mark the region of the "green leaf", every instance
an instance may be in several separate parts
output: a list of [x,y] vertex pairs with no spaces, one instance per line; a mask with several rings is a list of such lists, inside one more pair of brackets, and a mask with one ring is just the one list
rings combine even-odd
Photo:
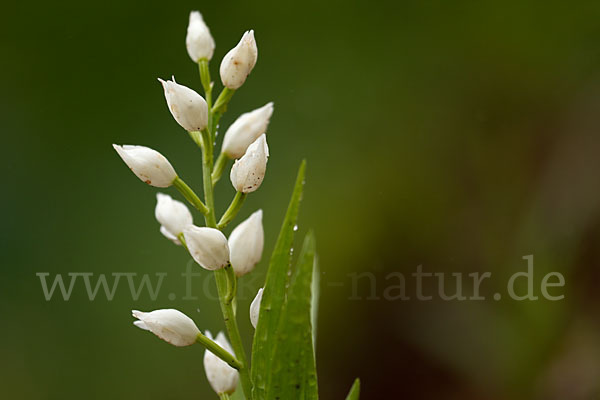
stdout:
[[311,305],[312,299],[311,292],[315,255],[315,242],[313,234],[309,232],[306,236],[296,268],[289,287],[287,299],[280,319],[277,340],[272,344],[275,348],[272,364],[272,372],[267,387],[267,400],[273,400],[283,399],[290,400],[294,399],[313,400],[318,399],[317,379],[311,322]]
[[346,396],[346,400],[357,400],[359,399],[360,391],[360,381],[357,377],[347,397]]
[[286,295],[286,287],[288,283],[288,273],[291,261],[291,251],[300,203],[303,190],[306,164],[304,160],[300,166],[293,192],[281,230],[271,258],[268,270],[259,314],[259,318],[254,337],[252,352],[252,367],[251,371],[253,383],[253,396],[255,400],[265,399],[268,380],[271,374],[271,363],[273,359],[274,346],[277,336],[277,330]]
[[315,254],[313,266],[313,271],[311,289],[312,296],[311,305],[311,318],[313,338],[313,346],[316,354],[317,327],[318,313],[318,308],[320,293],[320,272],[318,260],[318,256]]

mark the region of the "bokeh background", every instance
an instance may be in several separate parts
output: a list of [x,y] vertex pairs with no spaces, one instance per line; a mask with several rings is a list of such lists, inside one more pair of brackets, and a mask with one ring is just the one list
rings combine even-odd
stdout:
[[[343,399],[355,376],[362,377],[364,399],[600,399],[600,185],[600,3],[595,1],[416,1],[361,2],[308,0],[300,2],[256,1],[121,1],[86,2],[72,1],[27,1],[4,3],[0,28],[2,87],[0,98],[3,184],[0,372],[2,398],[40,399],[215,398],[203,373],[201,348],[176,349],[133,327],[130,309],[178,308],[192,316],[202,329],[222,330],[217,302],[204,295],[202,283],[193,284],[197,301],[182,300],[185,290],[181,276],[190,258],[160,235],[153,214],[156,190],[137,181],[112,150],[111,143],[143,144],[161,150],[190,184],[200,190],[200,154],[168,112],[157,77],[175,76],[180,83],[199,88],[198,72],[187,56],[184,42],[189,10],[201,9],[217,43],[212,72],[217,77],[218,62],[246,29],[255,28],[260,58],[250,78],[234,98],[221,126],[227,126],[239,114],[274,100],[276,109],[268,133],[271,155],[265,184],[248,199],[241,217],[263,207],[268,252],[273,246],[301,158],[308,159],[308,176],[298,233],[316,230],[321,267],[321,301],[317,355],[322,399]],[[394,271],[409,275],[420,264],[426,272],[493,272],[493,278],[483,286],[487,301],[387,301],[382,296]],[[44,299],[37,272],[61,273],[168,272],[156,302],[145,293],[134,301],[123,281],[111,302],[102,295],[90,302],[80,280],[69,301]],[[493,301],[491,294],[504,288],[508,276],[527,267],[522,256],[534,254],[536,294],[543,273],[559,270],[566,278],[563,301]],[[240,303],[240,323],[248,346],[253,332],[245,311],[265,276],[266,254]],[[217,186],[218,210],[224,210],[234,192],[226,178]],[[351,275],[364,272],[371,275],[353,289]]]

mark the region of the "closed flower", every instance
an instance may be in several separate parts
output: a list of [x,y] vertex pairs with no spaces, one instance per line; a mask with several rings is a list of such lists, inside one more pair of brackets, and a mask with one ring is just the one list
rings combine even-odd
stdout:
[[162,309],[149,312],[144,312],[133,310],[132,315],[139,320],[133,323],[139,328],[150,331],[163,340],[175,346],[188,346],[195,343],[197,336],[200,332],[194,322],[187,316],[178,310],[172,309]]
[[160,153],[148,147],[131,145],[125,145],[121,146],[113,144],[113,147],[122,159],[138,178],[148,184],[157,187],[167,187],[171,186],[177,175],[174,169],[167,159]]
[[189,19],[189,24],[187,29],[186,46],[188,53],[193,62],[197,62],[202,59],[210,60],[213,55],[215,47],[215,43],[213,38],[207,25],[206,25],[200,12],[196,11],[191,11]]
[[252,271],[261,258],[264,244],[264,232],[262,222],[262,210],[258,210],[247,219],[238,225],[232,232],[228,241],[230,252],[230,258],[231,264],[235,272],[238,277],[246,274]]
[[229,51],[222,60],[220,67],[220,74],[223,85],[230,89],[237,89],[242,86],[248,76],[256,64],[257,58],[257,47],[254,35],[254,30],[245,32],[238,45]]
[[260,288],[255,298],[252,302],[250,308],[250,319],[252,326],[256,329],[258,322],[263,292],[263,288]]
[[260,135],[266,132],[273,110],[273,103],[271,102],[262,107],[247,113],[242,114],[229,128],[226,132],[223,140],[222,151],[230,158],[238,159],[244,155],[249,145],[255,141]]
[[165,96],[170,112],[178,124],[188,131],[200,131],[206,128],[208,121],[208,109],[207,104],[203,97],[193,90],[185,86],[179,84],[175,82],[174,76],[171,81],[165,81],[159,78],[159,80],[163,86]]
[[168,195],[160,193],[157,193],[157,203],[155,209],[155,217],[161,225],[161,229],[160,230],[163,235],[177,244],[181,244],[178,238],[179,235],[182,234],[184,229],[193,224],[193,218],[188,208],[182,202],[175,200]]
[[[207,378],[214,391],[218,394],[224,394],[222,393],[232,394],[236,389],[239,379],[239,374],[237,370],[228,365],[228,364],[208,350],[205,350],[204,357],[204,365]],[[233,355],[233,351],[227,339],[223,333],[219,331],[219,333],[214,341],[224,349]],[[207,331],[206,335],[209,339],[213,340],[211,333]]]
[[192,257],[199,265],[208,270],[216,270],[224,267],[229,264],[229,249],[226,237],[217,229],[205,227],[198,227],[193,225],[186,228],[183,232],[187,247]]
[[266,135],[262,134],[259,138],[250,145],[243,157],[236,161],[233,166],[230,173],[230,178],[233,186],[238,192],[247,193],[256,191],[260,186],[265,176],[268,157],[269,155],[268,146],[266,142]]

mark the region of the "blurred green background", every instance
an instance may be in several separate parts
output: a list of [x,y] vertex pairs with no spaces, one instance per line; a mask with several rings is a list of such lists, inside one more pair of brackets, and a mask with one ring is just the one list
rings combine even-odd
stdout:
[[[248,291],[239,304],[240,323],[248,346],[253,332],[246,311],[255,290],[260,287],[300,160],[308,159],[308,175],[299,231],[316,230],[322,274],[317,358],[322,399],[343,399],[355,375],[363,379],[363,399],[600,399],[600,185],[600,3],[596,1],[417,1],[357,2],[337,1],[126,2],[112,0],[101,2],[13,2],[4,4],[0,27],[3,86],[0,96],[4,171],[2,250],[0,371],[3,399],[215,398],[203,373],[201,347],[177,349],[133,327],[130,309],[178,308],[193,317],[201,329],[223,329],[217,302],[202,294],[204,277],[193,288],[198,301],[182,300],[185,290],[181,276],[190,258],[160,235],[153,215],[156,191],[132,175],[110,147],[113,142],[147,145],[165,153],[183,178],[200,191],[200,154],[169,114],[157,77],[175,76],[180,83],[199,88],[197,71],[184,49],[188,11],[200,9],[218,43],[211,71],[216,79],[219,61],[246,29],[254,28],[259,48],[258,65],[233,101],[221,125],[227,127],[239,114],[274,100],[276,109],[268,133],[271,156],[265,182],[248,200],[238,221],[263,207],[267,246],[263,260],[246,284]],[[535,256],[536,291],[545,272],[560,271],[566,278],[563,301],[387,301],[380,298],[393,272],[412,273],[419,264],[428,272],[493,272],[484,293],[501,291],[509,275],[525,269],[524,255]],[[45,300],[36,272],[62,273],[169,272],[155,302],[145,292],[136,302],[122,282],[112,302],[101,294],[92,302],[79,281],[70,300]],[[218,206],[222,213],[234,192],[226,178],[217,187]],[[352,288],[351,275],[370,271],[377,288],[373,297],[368,279]],[[360,290],[360,300],[352,300],[353,289]]]

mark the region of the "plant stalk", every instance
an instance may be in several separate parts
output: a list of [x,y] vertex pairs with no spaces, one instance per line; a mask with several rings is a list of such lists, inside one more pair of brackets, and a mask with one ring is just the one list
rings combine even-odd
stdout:
[[177,177],[173,182],[173,186],[175,186],[188,201],[206,217],[209,213],[209,209],[200,199],[195,193],[181,178]]
[[230,205],[217,224],[217,228],[221,230],[225,228],[235,217],[241,208],[247,195],[247,194],[240,192],[236,192],[236,194]]
[[[236,279],[233,273],[233,283],[226,269],[215,270],[215,279],[217,286],[221,308],[229,338],[236,357],[240,364],[239,373],[243,391],[247,400],[252,400],[252,384],[245,352],[237,324],[234,310]],[[225,88],[217,100],[215,106],[209,109],[209,125],[202,133],[202,147],[203,163],[202,161],[204,196],[208,212],[205,216],[206,227],[217,228],[215,213],[213,185],[212,179],[213,165],[214,138],[219,118],[234,92]],[[206,82],[206,71],[203,78],[203,67],[200,65],[201,79]]]
[[214,166],[212,174],[212,184],[214,185],[218,182],[222,175],[224,169],[229,159],[228,156],[221,152],[217,158],[217,159]]
[[242,341],[237,324],[232,300],[228,300],[229,294],[227,271],[221,269],[214,272],[221,304],[221,308],[231,344],[237,358],[241,364],[239,371],[241,383],[246,399],[252,400],[252,384],[247,363]]
[[207,337],[201,333],[198,333],[196,340],[196,342],[201,344],[208,350],[225,362],[233,368],[239,370],[242,366],[238,360],[230,353],[215,342]]

